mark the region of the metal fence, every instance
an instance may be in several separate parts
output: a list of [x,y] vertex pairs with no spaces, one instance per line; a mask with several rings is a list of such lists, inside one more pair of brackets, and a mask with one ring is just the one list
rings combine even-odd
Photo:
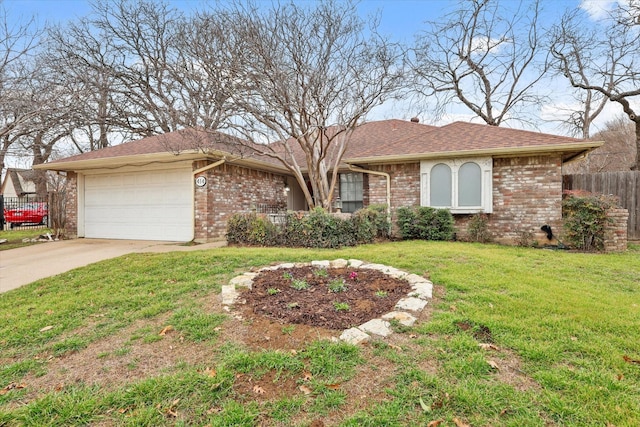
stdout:
[[628,238],[631,240],[640,240],[640,171],[625,171],[621,172],[609,172],[586,174],[567,175],[563,176],[563,190],[582,190],[594,193],[617,196],[620,201],[620,205],[629,211],[628,232]]
[[270,222],[276,225],[281,226],[286,223],[286,208],[282,206],[278,205],[268,204],[256,204],[255,209],[256,213],[266,215]]
[[21,197],[5,197],[0,194],[0,229],[19,229],[48,228],[50,225],[49,202],[48,197],[38,197],[34,195],[29,195]]

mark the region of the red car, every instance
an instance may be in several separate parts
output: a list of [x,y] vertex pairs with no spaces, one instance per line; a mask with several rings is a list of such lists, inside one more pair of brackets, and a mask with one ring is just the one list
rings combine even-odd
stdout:
[[48,221],[48,210],[47,203],[41,202],[30,202],[18,208],[6,210],[4,213],[5,221],[10,224],[11,228],[22,225],[23,223],[42,224],[46,225]]

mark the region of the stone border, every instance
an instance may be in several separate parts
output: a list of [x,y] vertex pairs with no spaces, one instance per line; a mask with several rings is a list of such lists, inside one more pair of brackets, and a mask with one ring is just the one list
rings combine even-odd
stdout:
[[253,280],[261,271],[271,271],[280,269],[313,266],[321,268],[341,268],[350,267],[358,269],[375,269],[395,279],[407,280],[413,290],[406,297],[399,300],[396,305],[394,311],[385,314],[380,318],[372,319],[361,325],[343,331],[339,339],[352,344],[358,344],[370,340],[372,335],[387,337],[393,333],[390,321],[395,320],[406,326],[412,326],[416,321],[419,314],[428,305],[428,300],[432,298],[433,286],[432,282],[416,274],[410,274],[395,268],[380,264],[367,263],[354,259],[338,259],[331,261],[327,260],[315,261],[304,263],[283,263],[278,265],[260,268],[257,273],[247,272],[230,280],[229,285],[223,285],[221,294],[223,307],[227,311],[231,311],[230,306],[237,302],[238,294],[236,287],[252,288]]

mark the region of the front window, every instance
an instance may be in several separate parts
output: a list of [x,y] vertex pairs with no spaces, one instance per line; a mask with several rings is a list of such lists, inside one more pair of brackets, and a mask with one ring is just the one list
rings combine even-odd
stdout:
[[492,158],[478,158],[443,160],[421,161],[421,206],[450,209],[452,213],[476,213],[480,212],[491,213],[493,204],[492,195]]
[[340,174],[340,196],[342,204],[342,211],[348,213],[352,213],[359,209],[363,208],[363,173],[347,173],[345,174]]
[[467,162],[461,166],[458,172],[458,206],[462,207],[463,206],[481,206],[482,185],[482,174],[480,166],[476,163],[472,162]]

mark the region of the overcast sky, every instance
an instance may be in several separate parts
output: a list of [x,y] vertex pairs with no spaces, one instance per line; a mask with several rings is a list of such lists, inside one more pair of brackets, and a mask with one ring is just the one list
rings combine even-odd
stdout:
[[[380,14],[380,32],[410,45],[413,41],[416,34],[427,28],[424,22],[437,20],[456,7],[457,2],[452,0],[362,0],[357,7],[363,17],[368,17],[376,13]],[[63,23],[89,14],[91,10],[90,1],[86,0],[4,0],[3,5],[9,12],[9,16],[35,17],[39,23]],[[568,9],[582,8],[587,12],[591,19],[595,21],[605,16],[611,10],[618,0],[542,0],[541,23],[548,27]],[[368,116],[368,120],[375,120],[393,118],[408,119],[416,114],[423,122],[440,125],[459,120],[481,122],[463,107],[453,107],[438,123],[430,120],[428,111],[417,111],[404,102],[399,104],[387,104],[378,108]],[[570,106],[560,99],[544,106],[535,115],[540,118],[537,129],[549,133],[566,134],[566,130],[544,121],[558,117],[560,108]],[[208,4],[224,3],[223,0],[202,1],[198,0],[171,0],[170,4],[186,12],[202,8],[206,8]],[[596,128],[620,112],[619,106],[611,104],[601,117],[595,124]],[[556,82],[558,87],[566,88],[567,84],[561,79]],[[514,121],[505,124],[514,127],[522,126]],[[265,0],[264,5],[270,5],[273,1]],[[511,1],[515,4],[517,0],[503,0],[504,3]],[[310,3],[315,0],[303,0]]]

